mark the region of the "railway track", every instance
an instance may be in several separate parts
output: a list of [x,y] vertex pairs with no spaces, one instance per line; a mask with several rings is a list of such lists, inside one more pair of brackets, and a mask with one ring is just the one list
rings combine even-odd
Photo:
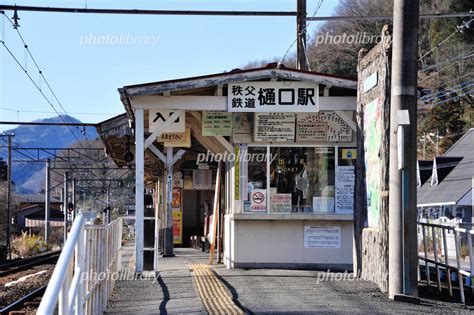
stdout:
[[0,309],[0,314],[3,315],[10,314],[11,312],[15,312],[15,314],[21,314],[20,310],[27,306],[31,307],[36,309],[39,305],[38,301],[34,302],[38,298],[42,297],[47,287],[47,285],[45,285],[25,295],[21,298],[10,304],[2,309]]
[[30,258],[12,261],[13,262],[8,262],[0,265],[0,278],[14,273],[28,269],[35,266],[50,262],[56,261],[59,257],[61,251],[52,252]]
[[[56,251],[30,258],[17,260],[0,264],[0,278],[5,277],[9,277],[13,279],[17,277],[15,274],[23,275],[31,269],[38,266],[41,268],[42,265],[47,264],[55,263],[59,257],[61,251]],[[39,304],[40,298],[45,292],[47,285],[47,280],[42,285],[31,288],[24,291],[23,294],[13,293],[16,299],[8,305],[1,305],[0,314],[23,314],[21,313],[30,314]],[[24,311],[28,309],[28,312]]]

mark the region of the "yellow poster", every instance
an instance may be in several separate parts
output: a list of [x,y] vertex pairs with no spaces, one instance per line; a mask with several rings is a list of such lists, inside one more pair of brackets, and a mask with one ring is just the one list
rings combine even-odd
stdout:
[[173,244],[182,244],[182,212],[180,211],[174,211],[174,209],[172,213],[173,227]]
[[356,159],[357,157],[357,153],[356,148],[351,148],[353,149],[342,149],[342,159]]

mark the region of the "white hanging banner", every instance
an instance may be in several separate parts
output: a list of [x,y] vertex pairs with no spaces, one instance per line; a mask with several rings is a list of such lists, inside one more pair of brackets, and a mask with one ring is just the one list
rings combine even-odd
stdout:
[[319,109],[319,91],[318,84],[302,82],[291,81],[269,82],[271,81],[228,83],[228,112],[317,112]]

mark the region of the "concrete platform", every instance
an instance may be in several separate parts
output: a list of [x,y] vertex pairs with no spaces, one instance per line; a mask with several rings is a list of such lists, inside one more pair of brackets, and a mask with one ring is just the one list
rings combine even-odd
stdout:
[[[191,274],[189,270],[188,263],[200,263],[207,262],[207,255],[193,249],[175,249],[175,257],[159,259],[159,277],[155,278],[153,273],[144,273],[142,279],[135,279],[118,281],[109,303],[106,314],[207,314],[196,289]],[[125,267],[133,270],[133,259],[126,259],[125,257],[130,257],[130,252],[133,252],[133,246],[129,245],[124,248],[124,256],[123,262]],[[132,264],[127,265],[127,260]]]
[[[314,271],[268,269],[243,270],[239,269],[230,270],[221,265],[213,267],[214,273],[232,297],[233,301],[247,313],[266,314],[284,313],[301,314],[415,314],[423,313],[442,314],[472,314],[474,309],[457,303],[451,303],[422,299],[420,305],[390,301],[385,293],[380,292],[375,284],[366,281],[354,280],[347,274],[337,274]],[[171,258],[162,258],[159,262],[159,276],[156,281],[152,274],[149,279],[119,281],[110,300],[106,314],[208,314],[200,298],[195,279],[190,272],[188,264],[207,263],[208,255],[193,249],[175,249],[176,256]],[[133,258],[125,253],[123,261],[133,264]],[[134,248],[126,247],[126,251]]]

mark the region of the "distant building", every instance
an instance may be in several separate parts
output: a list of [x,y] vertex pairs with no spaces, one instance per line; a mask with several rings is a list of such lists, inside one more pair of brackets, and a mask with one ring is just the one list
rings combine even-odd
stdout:
[[444,155],[437,157],[432,161],[418,161],[418,191],[417,204],[420,217],[436,219],[440,217],[455,218],[460,218],[462,223],[467,223],[472,224],[473,220],[473,214],[472,189],[474,182],[474,127],[462,136]]
[[[15,218],[15,224],[19,230],[31,230],[33,228],[44,228],[45,208],[45,198],[44,194],[19,194],[15,196],[19,203],[19,209],[16,213]],[[51,226],[63,226],[63,214],[60,210],[61,201],[55,198],[51,198],[50,202],[51,208],[50,214]]]

